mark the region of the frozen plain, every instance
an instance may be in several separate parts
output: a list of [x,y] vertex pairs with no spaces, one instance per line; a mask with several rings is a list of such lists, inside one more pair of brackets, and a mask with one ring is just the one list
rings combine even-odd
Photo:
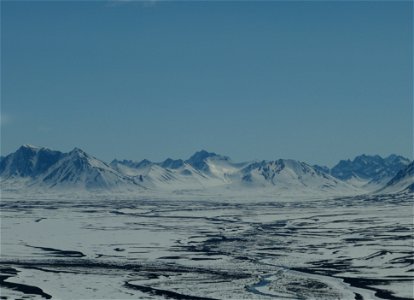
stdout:
[[45,298],[68,299],[342,299],[412,299],[414,278],[413,254],[413,194],[351,196],[339,198],[301,197],[272,197],[256,199],[250,195],[235,197],[201,195],[186,193],[184,195],[143,195],[138,198],[115,198],[104,194],[93,199],[74,194],[72,199],[36,196],[11,194],[3,194],[1,205],[1,299],[38,299]]

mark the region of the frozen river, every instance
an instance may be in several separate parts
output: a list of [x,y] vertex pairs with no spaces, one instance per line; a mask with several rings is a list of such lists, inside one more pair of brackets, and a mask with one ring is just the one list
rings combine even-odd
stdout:
[[37,298],[83,299],[271,299],[413,299],[414,268],[413,247],[413,201],[412,196],[369,196],[301,201],[278,199],[271,201],[220,201],[212,200],[186,201],[151,199],[129,200],[41,200],[1,199],[1,261],[0,265],[1,299],[32,299]]

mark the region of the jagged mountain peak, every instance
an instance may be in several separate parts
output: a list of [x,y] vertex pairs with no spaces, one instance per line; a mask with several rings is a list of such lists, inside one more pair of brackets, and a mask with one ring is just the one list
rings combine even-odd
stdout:
[[205,160],[211,158],[219,159],[224,160],[229,160],[231,159],[227,156],[215,153],[216,152],[209,152],[205,150],[201,150],[196,152],[186,161],[200,161]]
[[74,148],[67,154],[71,155],[85,157],[93,157],[87,153],[83,150],[80,148],[76,147]]
[[332,191],[338,189],[344,190],[348,189],[352,190],[354,188],[324,172],[320,171],[306,163],[297,160],[289,159],[278,159],[271,161],[260,161],[251,163],[242,169],[242,182],[246,183],[249,186],[272,186],[279,189],[298,189]]
[[110,166],[105,162],[98,159],[79,148],[75,147],[75,148],[65,155],[68,157],[68,160],[75,164],[78,168],[86,168],[93,167],[106,168],[110,168]]
[[106,163],[92,156],[79,148],[74,148],[73,150],[66,154],[54,165],[50,168],[46,174],[41,178],[41,182],[50,187],[60,186],[84,188],[88,189],[105,188],[109,188],[111,189],[121,185],[130,184],[134,185],[135,183],[133,179],[121,174]]
[[33,153],[31,154],[36,153],[41,150],[47,150],[52,151],[49,149],[44,147],[40,147],[28,144],[23,144],[17,149],[15,153],[28,153],[26,154]]
[[356,156],[351,162],[355,164],[366,164],[379,163],[383,161],[384,159],[379,155],[373,155],[361,154],[363,155]]
[[177,159],[167,158],[167,159],[160,163],[160,166],[164,168],[175,169],[177,169],[183,166],[184,165],[184,161],[181,159]]
[[395,174],[409,163],[409,160],[401,156],[391,155],[386,158],[383,158],[378,155],[370,155],[364,154],[355,157],[353,160],[342,160],[331,169],[331,174],[336,177],[342,180],[348,180],[354,178],[360,178],[366,180],[380,181],[384,178],[389,178],[395,176]]
[[186,161],[200,161],[210,157],[214,157],[219,156],[219,155],[213,152],[209,152],[205,150],[202,149],[202,150],[196,152]]
[[3,177],[13,177],[17,176],[22,177],[33,177],[43,172],[58,161],[62,157],[63,153],[46,148],[37,147],[29,145],[23,145],[18,148],[16,152],[10,154],[3,158],[0,163],[0,175]]
[[128,160],[124,159],[125,160],[120,160],[114,159],[110,164],[111,166],[115,166],[119,164],[122,165],[132,168],[140,168],[148,166],[153,164],[150,160],[146,159],[144,159],[138,162],[132,160]]
[[195,153],[187,160],[184,162],[190,165],[194,168],[205,172],[209,172],[210,170],[209,165],[208,167],[207,160],[213,159],[216,160],[230,161],[229,157],[225,156],[219,155],[213,152],[209,152],[205,150],[200,150]]
[[81,149],[82,148],[76,147],[75,147],[69,152],[80,153],[84,153],[86,152]]
[[391,154],[386,157],[384,158],[390,160],[400,159],[407,160],[407,158],[403,157],[404,156],[393,154]]
[[321,173],[319,170],[307,164],[307,163],[292,159],[276,159],[278,160],[270,161],[264,161],[260,162],[259,170],[267,170],[271,169],[274,171],[279,172],[282,170],[287,169],[296,174],[301,175],[299,174],[310,173],[317,173],[317,174]]
[[384,159],[388,164],[398,164],[396,163],[409,164],[410,162],[411,161],[407,158],[400,155],[392,154],[390,155]]
[[153,163],[151,161],[147,159],[144,159],[142,160],[139,162],[138,161],[138,165],[143,166],[149,165]]

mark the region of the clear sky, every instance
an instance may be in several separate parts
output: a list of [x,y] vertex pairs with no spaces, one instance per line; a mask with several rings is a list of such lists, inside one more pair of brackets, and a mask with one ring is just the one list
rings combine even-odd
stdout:
[[7,2],[1,1],[1,146],[3,156],[26,143],[67,151],[76,146],[107,161],[117,158],[162,160],[167,157],[186,158],[200,148],[231,156],[236,161],[259,159],[293,158],[312,163],[332,165],[340,159],[351,158],[362,153],[386,155],[396,153],[412,158],[413,78],[412,44],[413,2],[382,1],[336,2],[317,1],[273,2],[128,2],[83,1],[75,2]]

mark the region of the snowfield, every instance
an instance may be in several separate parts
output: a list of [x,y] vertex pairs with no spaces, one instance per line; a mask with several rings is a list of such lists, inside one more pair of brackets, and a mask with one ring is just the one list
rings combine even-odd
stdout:
[[414,163],[396,154],[386,157],[361,155],[353,160],[342,161],[332,169],[289,159],[235,163],[228,157],[205,151],[198,151],[188,159],[167,159],[162,162],[115,160],[109,164],[77,148],[67,153],[29,145],[25,145],[0,160],[1,213],[0,300],[13,299],[269,299],[414,299],[413,219]]
[[3,193],[1,204],[1,299],[50,299],[272,299],[412,299],[414,278],[413,255],[413,194],[372,195],[332,198],[308,198],[282,197],[254,198],[253,194],[230,198],[223,195],[210,196],[190,193],[153,196],[149,194],[131,199],[116,199],[104,194],[94,199],[58,197],[12,193]]

